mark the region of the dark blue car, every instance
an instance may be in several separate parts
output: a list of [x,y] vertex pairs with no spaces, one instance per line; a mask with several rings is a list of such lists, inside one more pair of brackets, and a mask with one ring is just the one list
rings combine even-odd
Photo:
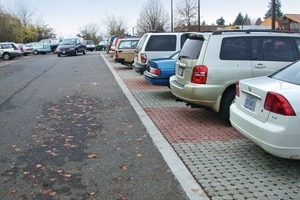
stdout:
[[175,67],[177,58],[179,54],[179,51],[167,58],[163,58],[151,59],[148,62],[146,70],[144,72],[144,77],[147,82],[153,85],[169,86],[169,78],[173,75],[175,74]]

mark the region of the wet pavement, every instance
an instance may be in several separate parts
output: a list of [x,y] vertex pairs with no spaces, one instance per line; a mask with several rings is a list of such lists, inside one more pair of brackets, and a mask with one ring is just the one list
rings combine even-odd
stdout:
[[[195,197],[201,199],[245,199],[300,199],[300,161],[278,158],[266,152],[249,140],[245,138],[230,126],[226,124],[219,118],[217,114],[209,110],[203,109],[193,109],[186,106],[184,102],[177,102],[168,87],[150,85],[145,81],[143,76],[136,72],[130,67],[115,63],[111,57],[103,52],[102,57],[106,59],[110,66],[117,76],[137,101],[144,111],[149,117],[159,131],[170,145],[176,154],[202,190],[198,192],[203,197]],[[185,190],[188,194],[192,191]]]

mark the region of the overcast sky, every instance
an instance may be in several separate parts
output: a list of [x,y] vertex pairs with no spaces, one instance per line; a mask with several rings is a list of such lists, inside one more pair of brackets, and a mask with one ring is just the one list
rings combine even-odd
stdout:
[[[60,36],[67,37],[74,36],[78,33],[80,28],[90,23],[97,23],[101,24],[101,20],[104,19],[106,14],[112,14],[117,17],[121,17],[126,19],[129,33],[132,33],[132,27],[136,27],[136,23],[143,6],[150,0],[69,0],[25,0],[31,7],[36,9],[36,14],[42,18],[43,23],[54,29],[56,34]],[[216,20],[222,16],[225,20],[225,24],[233,23],[239,12],[241,12],[245,17],[246,13],[252,19],[263,18],[267,10],[270,0],[200,0],[200,11],[201,21],[205,20],[206,24],[216,23]],[[282,7],[281,11],[285,14],[300,14],[300,0],[281,0]],[[15,0],[0,0],[0,2],[7,10],[13,7]],[[161,0],[163,3],[166,11],[170,14],[171,8],[171,0]],[[174,10],[178,3],[183,0],[173,0]],[[105,28],[101,30],[105,33]]]

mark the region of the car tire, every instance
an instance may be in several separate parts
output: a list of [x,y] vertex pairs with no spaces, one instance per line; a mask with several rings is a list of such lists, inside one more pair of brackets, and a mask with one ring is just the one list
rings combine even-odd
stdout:
[[74,53],[74,56],[77,56],[78,54],[77,48]]
[[233,102],[234,102],[235,96],[235,90],[232,89],[228,91],[223,95],[220,107],[220,109],[219,113],[222,120],[227,123],[230,124],[230,107]]
[[34,50],[33,53],[34,55],[38,55],[38,51],[36,50]]
[[59,54],[56,55],[59,57],[61,57],[61,55]]
[[86,53],[86,49],[84,49],[83,52],[84,56]]
[[2,57],[4,61],[5,60],[11,60],[12,58],[10,54],[8,53],[3,53]]

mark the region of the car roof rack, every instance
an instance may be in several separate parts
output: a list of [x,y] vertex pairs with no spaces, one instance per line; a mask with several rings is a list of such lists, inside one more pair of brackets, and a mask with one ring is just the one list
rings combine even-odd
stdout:
[[212,35],[220,35],[224,33],[231,33],[229,32],[236,33],[242,33],[249,34],[255,32],[265,32],[282,33],[297,33],[299,34],[300,32],[294,31],[279,30],[265,29],[244,29],[246,30],[240,29],[233,29],[231,30],[219,30],[213,31]]

